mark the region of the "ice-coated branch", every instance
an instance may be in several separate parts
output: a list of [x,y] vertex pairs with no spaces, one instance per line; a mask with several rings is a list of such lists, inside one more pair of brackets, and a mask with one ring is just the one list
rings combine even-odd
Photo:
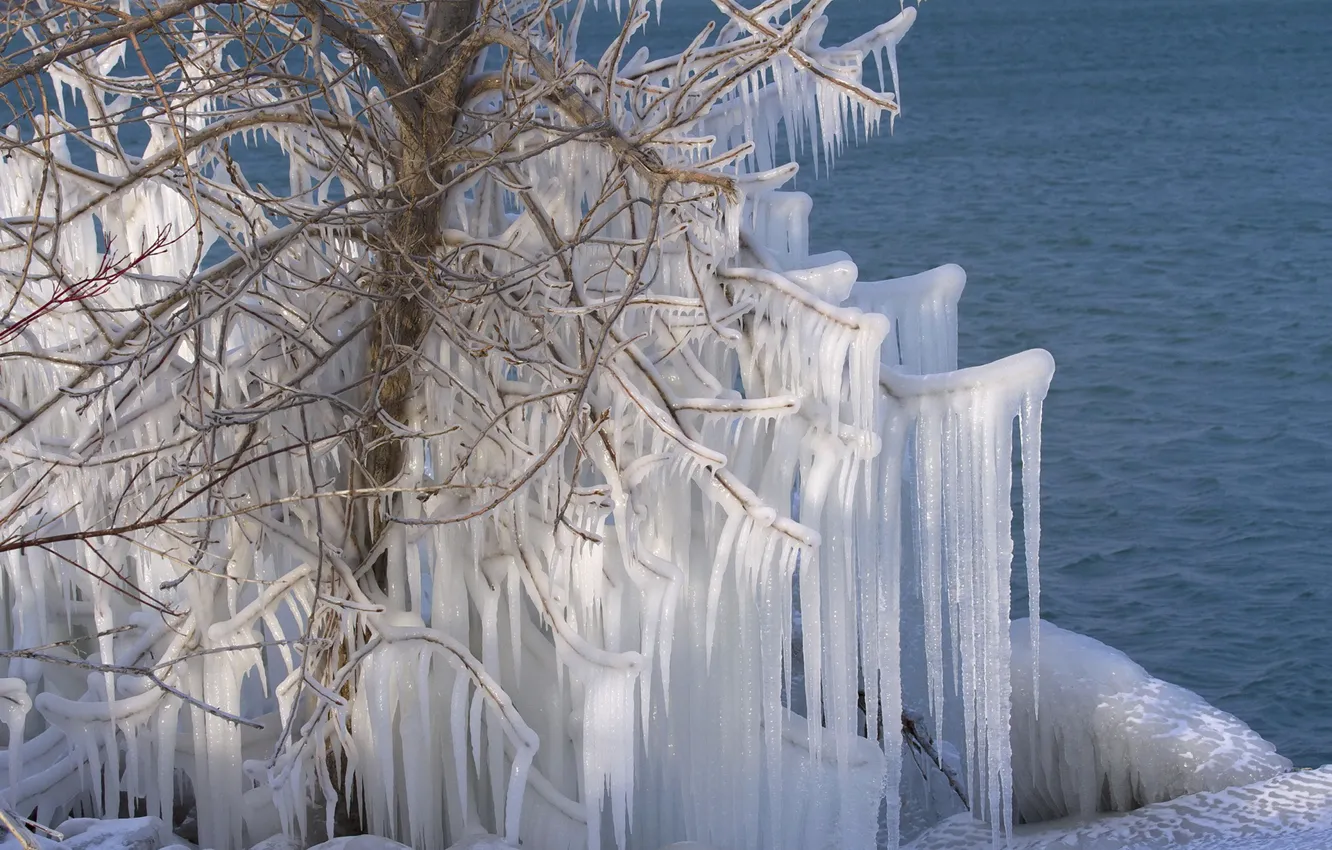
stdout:
[[962,780],[957,774],[955,768],[941,757],[931,737],[925,727],[923,715],[913,711],[903,711],[901,717],[901,734],[913,751],[920,753],[927,757],[932,765],[943,775],[963,806],[970,807]]
[[167,682],[152,669],[138,666],[130,666],[84,661],[74,658],[31,650],[0,650],[0,658],[31,660],[46,664],[57,664],[93,672],[145,678],[158,688],[214,716],[233,724],[259,729],[264,728],[260,724],[210,705]]
[[552,98],[576,126],[599,129],[597,136],[621,160],[631,165],[653,184],[693,183],[716,188],[729,197],[734,197],[734,182],[727,176],[712,172],[668,166],[655,151],[637,144],[622,133],[610,119],[571,83],[565,82],[551,61],[533,49],[530,42],[507,29],[492,27],[483,31],[484,37],[513,51],[529,64],[538,78],[553,86]]
[[[55,63],[83,53],[112,45],[151,30],[207,4],[226,5],[238,0],[175,0],[168,3],[151,6],[145,14],[138,16],[129,16],[117,8],[103,7],[95,10],[123,21],[119,25],[42,52],[19,65],[0,69],[0,89],[18,80],[38,74]],[[92,14],[91,10],[86,10],[84,14]]]
[[16,840],[23,850],[40,850],[40,845],[37,839],[29,829],[25,821],[6,808],[0,807],[0,823]]

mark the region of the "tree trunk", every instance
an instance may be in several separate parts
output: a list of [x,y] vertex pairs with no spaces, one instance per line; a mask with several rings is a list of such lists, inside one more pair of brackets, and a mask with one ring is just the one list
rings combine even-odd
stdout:
[[[431,325],[430,293],[435,286],[448,286],[448,281],[438,279],[434,259],[440,246],[441,188],[448,176],[461,88],[474,52],[467,37],[477,11],[471,0],[440,0],[428,13],[426,38],[400,48],[398,61],[415,90],[406,96],[415,108],[397,109],[401,130],[401,151],[395,174],[405,209],[392,220],[384,241],[380,271],[372,286],[377,315],[369,347],[368,368],[371,378],[370,419],[364,456],[366,484],[373,489],[390,488],[403,472],[404,454],[401,437],[394,436],[390,421],[407,425],[416,387],[411,367]],[[371,552],[387,529],[386,515],[398,496],[382,495],[362,499],[365,506],[363,552]],[[388,556],[379,554],[370,572],[380,591],[388,591]]]

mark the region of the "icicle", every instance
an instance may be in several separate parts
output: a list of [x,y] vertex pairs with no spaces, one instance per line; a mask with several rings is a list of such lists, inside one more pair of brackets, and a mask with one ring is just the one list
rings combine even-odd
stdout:
[[[1053,372],[1053,360],[1043,351],[1030,351],[981,367],[922,378],[887,372],[882,380],[889,396],[916,412],[915,468],[917,499],[916,547],[919,552],[924,609],[929,690],[935,729],[942,728],[941,650],[938,645],[940,606],[947,615],[952,662],[963,722],[963,753],[974,812],[989,819],[995,842],[1012,828],[1009,726],[1011,683],[1008,661],[1009,579],[1013,549],[1011,532],[1012,426],[1034,399],[1044,396]],[[930,573],[942,567],[943,583]],[[937,556],[942,543],[943,562]]]
[[1020,424],[1023,512],[1023,548],[1026,573],[1031,634],[1032,674],[1033,712],[1039,712],[1040,588],[1039,558],[1040,540],[1040,486],[1042,393],[1029,392],[1023,395],[1020,411]]
[[468,796],[469,779],[467,761],[467,738],[468,717],[466,711],[469,682],[465,676],[459,675],[455,678],[450,707],[450,717],[452,745],[454,753],[454,787],[459,799],[459,809],[464,812],[470,811],[470,802]]
[[0,679],[0,719],[6,726],[8,733],[8,788],[15,788],[22,773],[23,763],[22,743],[25,739],[23,731],[28,713],[33,705],[27,691],[27,683],[21,679]]
[[587,685],[583,717],[583,786],[586,796],[584,803],[588,828],[588,847],[594,850],[600,846],[600,829],[603,800],[609,793],[616,847],[625,850],[629,807],[632,802],[632,784],[635,746],[633,741],[635,716],[633,697],[636,674],[632,671],[607,669],[593,673]]

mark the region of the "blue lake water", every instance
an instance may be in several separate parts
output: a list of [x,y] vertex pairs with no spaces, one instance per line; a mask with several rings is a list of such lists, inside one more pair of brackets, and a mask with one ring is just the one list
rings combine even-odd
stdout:
[[[1332,6],[1327,0],[1277,0],[1267,5],[1225,0],[930,0],[900,50],[905,108],[894,134],[847,151],[827,179],[800,181],[815,197],[814,248],[848,250],[866,278],[897,276],[951,260],[970,273],[962,310],[961,358],[966,366],[1029,347],[1049,348],[1059,363],[1045,417],[1043,608],[1046,617],[1122,649],[1154,674],[1186,686],[1245,720],[1301,766],[1332,762],[1332,296]],[[897,3],[836,3],[827,44],[896,12]]]

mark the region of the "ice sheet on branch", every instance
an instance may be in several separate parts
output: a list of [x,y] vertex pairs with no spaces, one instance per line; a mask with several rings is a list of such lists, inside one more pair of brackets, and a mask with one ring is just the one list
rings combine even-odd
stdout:
[[849,293],[848,305],[882,313],[893,319],[893,340],[885,348],[886,361],[909,374],[926,374],[952,371],[957,368],[957,306],[966,282],[966,275],[962,268],[953,263],[898,279],[858,282]]

